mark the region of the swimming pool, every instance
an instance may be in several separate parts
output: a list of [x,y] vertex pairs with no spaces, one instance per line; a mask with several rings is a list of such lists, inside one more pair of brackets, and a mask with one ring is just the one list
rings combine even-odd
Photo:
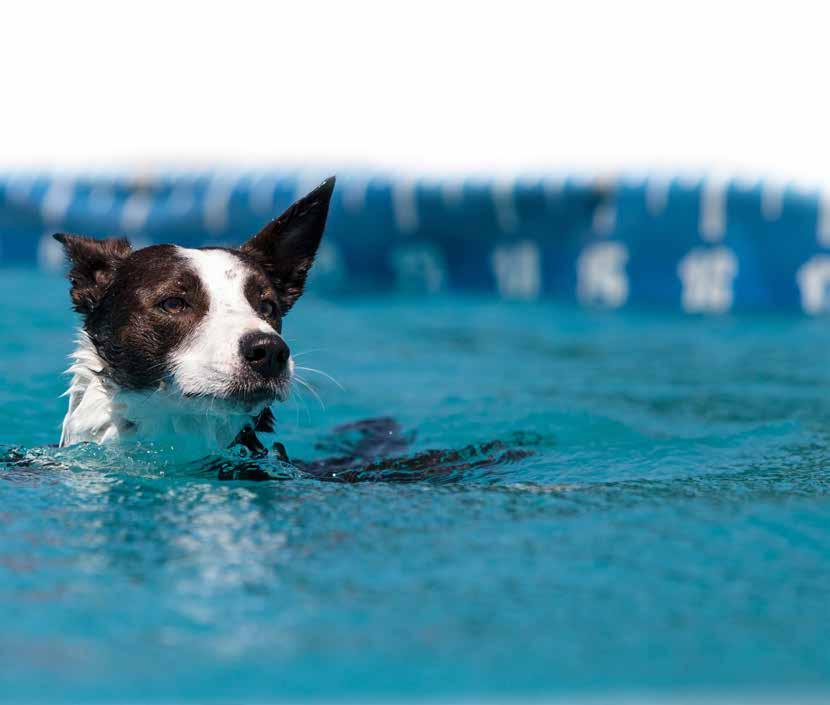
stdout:
[[58,275],[6,269],[0,277],[0,438],[7,461],[0,466],[0,693],[7,700],[190,702],[324,698],[580,695],[614,692],[817,693],[830,688],[828,585],[830,581],[830,369],[826,363],[830,329],[825,320],[768,315],[703,318],[631,311],[591,312],[549,302],[508,302],[464,296],[303,299],[286,320],[286,334],[301,363],[335,376],[344,390],[310,372],[325,407],[309,395],[278,408],[279,435],[293,458],[326,456],[349,439],[330,435],[333,427],[365,418],[392,416],[412,442],[409,451],[464,448],[471,459],[487,455],[490,440],[524,451],[476,468],[412,482],[327,483],[289,474],[274,482],[223,482],[181,467],[156,448],[120,454],[98,448],[52,449],[64,408],[62,374],[74,330],[64,281]]

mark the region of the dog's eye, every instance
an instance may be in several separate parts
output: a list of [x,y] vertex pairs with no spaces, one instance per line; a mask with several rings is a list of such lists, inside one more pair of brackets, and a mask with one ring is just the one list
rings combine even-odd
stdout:
[[173,314],[181,313],[189,307],[187,303],[182,297],[169,297],[161,302],[159,305],[161,309],[168,313]]
[[259,304],[259,311],[260,315],[268,318],[272,318],[276,316],[277,312],[277,308],[276,304],[272,301],[268,299],[262,299]]

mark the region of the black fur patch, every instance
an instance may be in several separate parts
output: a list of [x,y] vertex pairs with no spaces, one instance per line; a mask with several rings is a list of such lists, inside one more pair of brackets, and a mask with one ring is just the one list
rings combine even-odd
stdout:
[[239,250],[255,259],[269,276],[275,289],[282,314],[286,314],[303,292],[308,273],[312,265],[325,228],[330,200],[335,186],[335,177],[330,177],[316,189],[289,207],[280,217],[266,225],[260,232],[245,243]]
[[83,314],[89,314],[100,301],[107,288],[112,282],[118,267],[132,252],[129,241],[125,238],[98,240],[83,236],[58,233],[52,236],[62,244],[72,265],[68,276],[71,283],[70,296],[75,310]]
[[[186,259],[180,256],[173,245],[158,245],[136,251],[120,264],[111,283],[102,296],[99,303],[86,317],[84,328],[99,353],[109,366],[112,379],[127,389],[144,389],[157,385],[168,373],[168,356],[199,323],[208,312],[209,298],[203,284]],[[184,298],[189,307],[184,311],[172,316],[160,307],[161,302],[172,297]]]
[[251,269],[260,276],[254,275],[248,277],[245,283],[243,291],[253,310],[259,313],[259,307],[263,301],[273,301],[277,308],[275,315],[270,317],[263,316],[267,322],[273,326],[278,333],[282,333],[282,318],[283,312],[280,306],[281,297],[277,293],[268,275],[255,259],[236,250],[229,250],[233,254],[245,262]]

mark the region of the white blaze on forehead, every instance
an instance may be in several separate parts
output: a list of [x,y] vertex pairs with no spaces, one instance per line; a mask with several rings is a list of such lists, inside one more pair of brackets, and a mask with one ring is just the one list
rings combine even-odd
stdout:
[[225,250],[204,250],[177,248],[179,254],[188,261],[201,281],[204,290],[208,296],[210,305],[208,317],[218,315],[239,315],[249,317],[257,322],[255,329],[273,333],[271,327],[257,316],[245,295],[245,285],[251,273],[250,267],[237,257]]
[[243,261],[224,250],[202,250],[177,248],[178,254],[188,262],[199,279],[210,304],[206,315],[174,356],[174,377],[180,388],[188,394],[222,394],[241,364],[239,349],[241,336],[251,332],[274,333],[274,329],[255,312],[245,295],[245,285],[252,271]]

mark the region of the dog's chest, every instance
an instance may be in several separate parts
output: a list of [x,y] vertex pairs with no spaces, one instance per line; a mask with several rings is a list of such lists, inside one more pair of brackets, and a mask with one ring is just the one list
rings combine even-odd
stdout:
[[114,390],[101,379],[82,380],[76,377],[70,390],[69,408],[63,423],[61,446],[82,442],[106,443],[116,441],[145,442],[159,448],[174,448],[189,455],[204,454],[230,445],[241,429],[251,422],[251,415],[235,410],[220,414],[210,413],[211,409],[184,410],[163,391],[144,393]]

